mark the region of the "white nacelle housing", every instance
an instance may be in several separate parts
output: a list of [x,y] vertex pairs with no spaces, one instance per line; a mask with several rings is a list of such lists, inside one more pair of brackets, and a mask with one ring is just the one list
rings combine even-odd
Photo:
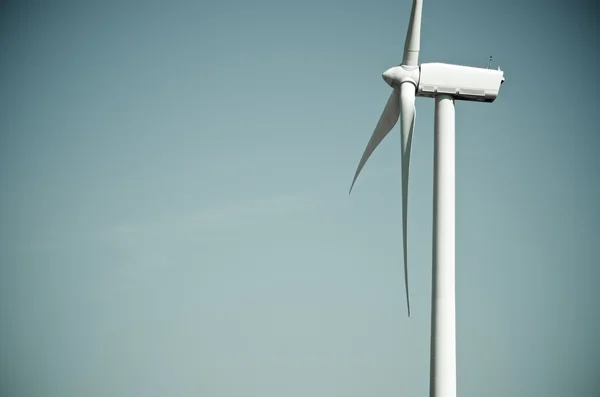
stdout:
[[420,74],[417,92],[417,96],[426,97],[434,97],[438,94],[448,94],[459,100],[487,102],[493,102],[498,95],[501,84],[504,82],[503,71],[440,63],[426,63],[420,65]]

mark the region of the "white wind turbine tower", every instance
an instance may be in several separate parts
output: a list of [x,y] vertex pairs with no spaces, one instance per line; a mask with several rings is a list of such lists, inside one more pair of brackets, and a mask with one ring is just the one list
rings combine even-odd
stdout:
[[458,100],[488,102],[494,102],[504,81],[503,71],[439,63],[418,64],[422,7],[422,0],[413,0],[411,15],[405,43],[402,65],[391,68],[383,73],[383,79],[393,90],[357,168],[350,191],[370,155],[401,118],[403,248],[406,297],[409,317],[410,309],[407,263],[407,209],[408,187],[411,146],[415,122],[415,96],[435,98],[434,151],[433,247],[431,335],[430,397],[456,397],[455,290],[455,111],[454,102]]

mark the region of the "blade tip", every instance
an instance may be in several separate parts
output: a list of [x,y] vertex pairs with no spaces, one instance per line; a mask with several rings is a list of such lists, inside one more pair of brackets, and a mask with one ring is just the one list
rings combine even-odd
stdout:
[[353,189],[353,187],[356,181],[356,175],[349,189],[348,195],[350,195]]

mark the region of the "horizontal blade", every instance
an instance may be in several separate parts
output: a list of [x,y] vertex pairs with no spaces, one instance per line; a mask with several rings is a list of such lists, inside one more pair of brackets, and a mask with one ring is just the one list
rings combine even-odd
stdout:
[[388,100],[383,112],[373,133],[362,156],[354,176],[349,192],[350,193],[360,173],[370,156],[381,142],[383,140],[396,124],[399,117],[400,108],[399,97],[399,93],[397,90],[393,90]]
[[402,140],[401,144],[402,152],[402,213],[404,268],[405,285],[408,314],[410,318],[410,305],[408,281],[407,240],[407,213],[410,160],[412,141],[416,117],[415,100],[415,93],[416,87],[410,82],[406,82],[401,85],[400,90],[401,124],[401,132]]
[[413,0],[412,8],[405,43],[403,58],[402,64],[408,66],[418,66],[418,59],[420,48],[420,38],[422,10],[422,4],[423,0]]

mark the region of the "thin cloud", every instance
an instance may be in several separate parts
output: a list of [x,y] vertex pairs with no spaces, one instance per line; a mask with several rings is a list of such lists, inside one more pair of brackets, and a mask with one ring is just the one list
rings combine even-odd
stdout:
[[216,231],[248,228],[250,230],[256,226],[283,219],[293,214],[294,216],[323,204],[323,199],[316,196],[303,194],[283,194],[212,207],[193,212],[174,214],[170,216],[149,219],[142,223],[123,223],[113,228],[111,239],[128,265],[122,270],[125,277],[141,280],[147,272],[161,272],[168,268],[182,247],[204,241],[206,233],[211,234]]
[[312,197],[299,195],[278,195],[272,197],[253,200],[240,203],[221,206],[200,211],[192,215],[190,219],[195,225],[206,226],[257,219],[263,219],[267,217],[278,216],[283,216],[310,207],[316,202]]
[[294,194],[284,194],[275,196],[222,205],[183,214],[179,214],[139,224],[123,223],[113,228],[113,235],[123,242],[132,242],[154,237],[164,238],[165,236],[184,235],[205,229],[224,228],[233,227],[255,221],[264,222],[269,219],[277,219],[316,206],[317,200],[313,197],[308,195]]

